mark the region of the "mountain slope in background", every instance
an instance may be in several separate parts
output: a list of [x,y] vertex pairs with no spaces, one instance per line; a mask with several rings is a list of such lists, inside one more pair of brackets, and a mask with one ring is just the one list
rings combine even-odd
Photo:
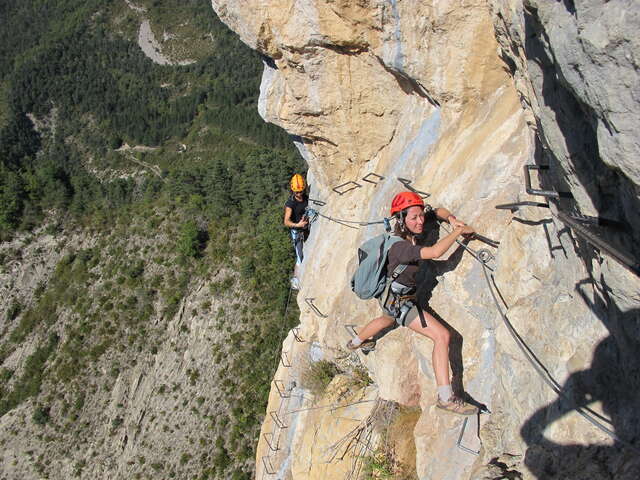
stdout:
[[[296,320],[296,307],[292,305],[284,319],[292,260],[287,236],[280,224],[289,175],[304,168],[286,133],[260,120],[256,107],[261,68],[260,58],[243,45],[216,17],[207,1],[83,2],[3,2],[0,16],[11,20],[0,25],[0,261],[0,356],[1,366],[0,409],[1,478],[251,478],[255,446],[283,331]],[[187,66],[157,65],[138,46],[139,27],[146,20],[169,58],[197,60]]]

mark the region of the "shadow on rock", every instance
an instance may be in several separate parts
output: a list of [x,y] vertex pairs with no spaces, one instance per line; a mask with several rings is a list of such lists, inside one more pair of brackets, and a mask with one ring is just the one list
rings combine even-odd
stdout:
[[[570,480],[593,479],[637,480],[640,476],[640,355],[640,309],[621,311],[611,297],[602,279],[602,287],[595,301],[591,301],[583,289],[590,281],[580,282],[576,287],[577,291],[611,333],[596,346],[590,368],[573,373],[562,387],[561,393],[556,401],[538,410],[521,428],[521,433],[529,447],[526,453],[525,464],[537,478]],[[545,429],[564,416],[579,408],[584,409],[619,438],[612,445],[559,444],[545,437]],[[606,418],[588,410],[589,405],[600,401]]]

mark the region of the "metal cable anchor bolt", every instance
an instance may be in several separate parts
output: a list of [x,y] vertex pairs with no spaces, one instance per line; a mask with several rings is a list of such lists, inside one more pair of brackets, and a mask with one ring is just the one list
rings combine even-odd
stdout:
[[492,260],[494,260],[495,257],[493,255],[489,250],[485,249],[482,249],[478,251],[478,258],[485,264]]

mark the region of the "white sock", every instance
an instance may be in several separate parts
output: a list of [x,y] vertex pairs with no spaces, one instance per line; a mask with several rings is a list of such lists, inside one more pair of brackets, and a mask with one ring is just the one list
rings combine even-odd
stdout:
[[363,341],[357,336],[351,340],[351,341],[354,346],[358,346],[362,344]]
[[453,395],[452,387],[449,383],[448,385],[440,386],[437,387],[439,400],[443,402],[447,402]]

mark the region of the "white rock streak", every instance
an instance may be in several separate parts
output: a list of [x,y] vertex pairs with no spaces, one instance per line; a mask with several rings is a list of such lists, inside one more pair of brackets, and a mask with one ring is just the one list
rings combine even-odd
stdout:
[[[138,38],[138,44],[145,55],[154,62],[161,65],[188,65],[196,62],[193,60],[173,61],[162,53],[162,45],[156,39],[148,19],[144,18],[140,27]],[[137,6],[128,0],[126,0],[127,5],[134,11],[142,16],[147,10],[143,7]],[[164,31],[163,36],[165,41],[176,37],[171,34]]]
[[138,44],[147,57],[156,63],[163,65],[171,65],[176,64],[163,55],[161,50],[161,45],[156,40],[150,25],[150,21],[145,19],[141,24],[138,37]]

